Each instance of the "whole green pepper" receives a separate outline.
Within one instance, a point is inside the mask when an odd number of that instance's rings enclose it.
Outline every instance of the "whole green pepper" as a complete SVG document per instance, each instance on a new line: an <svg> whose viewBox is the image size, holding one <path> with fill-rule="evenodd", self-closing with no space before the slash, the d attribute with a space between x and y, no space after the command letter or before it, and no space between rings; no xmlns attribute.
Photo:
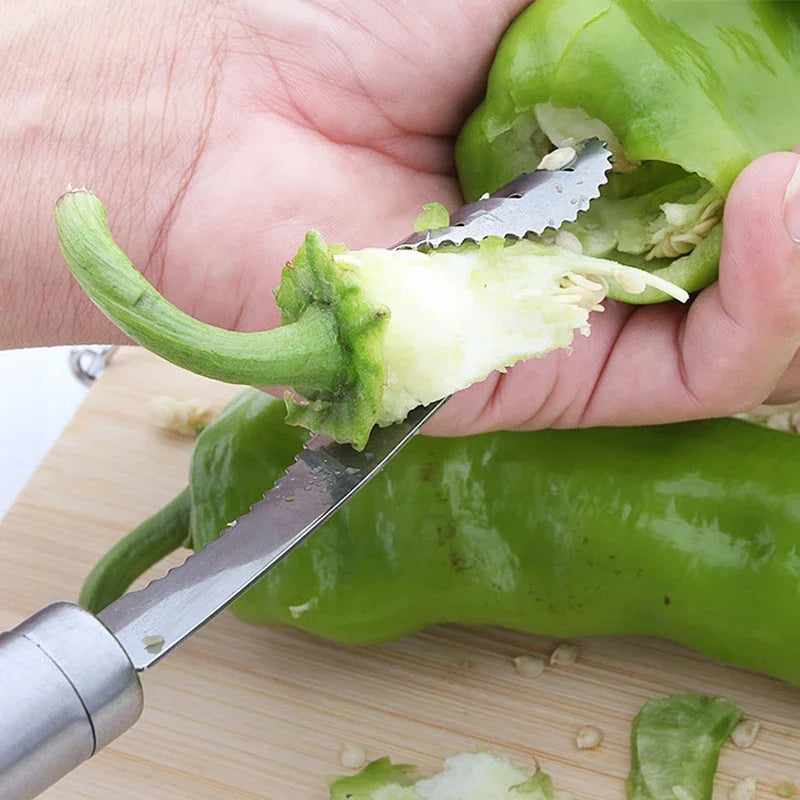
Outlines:
<svg viewBox="0 0 800 800"><path fill-rule="evenodd" d="M452 439L419 437L332 519L235 603L236 614L254 623L295 626L323 637L354 643L370 643L401 636L436 623L482 624L562 637L639 633L664 637L722 659L800 684L800 494L796 477L800 468L800 438L740 420L722 419L651 427L499 433ZM283 404L256 390L245 390L198 437L191 461L189 491L175 502L190 514L171 513L142 525L99 564L87 583L81 601L96 611L122 592L134 577L159 557L157 544L177 547L184 539L197 550L216 537L280 475L301 446L305 433L283 421Z"/></svg>
<svg viewBox="0 0 800 800"><path fill-rule="evenodd" d="M500 44L490 72L485 99L461 130L456 151L458 174L467 201L496 189L518 174L534 169L554 139L598 133L616 147L618 170L599 199L573 229L589 253L646 267L690 292L702 288L716 278L721 237L721 203L739 172L751 161L767 152L793 148L800 133L800 3L757 0L538 0L515 20ZM614 282L610 295L634 303L667 299L652 288L639 297L627 294Z"/></svg>

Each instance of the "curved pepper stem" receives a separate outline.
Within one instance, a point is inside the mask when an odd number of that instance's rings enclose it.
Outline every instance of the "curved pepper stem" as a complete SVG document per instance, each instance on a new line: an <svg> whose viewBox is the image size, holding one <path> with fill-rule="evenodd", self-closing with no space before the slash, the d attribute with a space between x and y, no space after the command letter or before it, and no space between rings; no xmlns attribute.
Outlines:
<svg viewBox="0 0 800 800"><path fill-rule="evenodd" d="M79 603L94 613L98 613L124 594L130 585L148 569L185 544L190 534L191 488L187 487L165 506L114 545L98 562L87 577L80 593Z"/></svg>
<svg viewBox="0 0 800 800"><path fill-rule="evenodd" d="M323 304L310 304L300 318L277 329L259 332L235 332L213 326L192 318L162 297L136 269L114 240L108 226L106 212L100 200L90 190L69 190L57 201L55 213L62 253L70 270L93 301L113 322L138 343L176 365L207 377L230 383L264 386L300 385L318 390L333 390L341 383L348 371L334 316Z"/></svg>

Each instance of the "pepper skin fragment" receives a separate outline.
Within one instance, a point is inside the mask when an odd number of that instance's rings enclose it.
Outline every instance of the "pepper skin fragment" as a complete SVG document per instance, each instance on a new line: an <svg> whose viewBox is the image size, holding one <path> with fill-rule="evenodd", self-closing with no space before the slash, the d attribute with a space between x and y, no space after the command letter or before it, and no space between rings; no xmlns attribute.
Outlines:
<svg viewBox="0 0 800 800"><path fill-rule="evenodd" d="M713 698L698 694L685 694L651 700L641 708L635 719L631 736L631 768L626 787L627 800L711 800L713 782L717 767L720 750L741 718L742 711L725 698Z"/></svg>

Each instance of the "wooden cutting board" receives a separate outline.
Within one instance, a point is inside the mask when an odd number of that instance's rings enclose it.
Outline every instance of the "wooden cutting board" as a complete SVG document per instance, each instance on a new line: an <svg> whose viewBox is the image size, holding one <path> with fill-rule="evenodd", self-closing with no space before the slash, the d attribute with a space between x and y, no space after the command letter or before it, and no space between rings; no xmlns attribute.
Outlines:
<svg viewBox="0 0 800 800"><path fill-rule="evenodd" d="M740 751L729 743L723 750L714 796L722 800L738 777L758 777L760 798L777 797L776 786L790 779L800 783L800 689L709 660L662 641L627 638L578 641L581 657L572 667L548 668L541 677L529 680L517 674L511 659L518 654L548 655L556 641L492 629L438 628L382 646L360 648L327 643L296 631L249 626L226 612L143 677L146 709L140 722L127 734L43 795L47 800L253 800L325 800L327 775L344 772L339 755L345 743L360 744L370 758L387 755L433 773L449 754L484 749L506 754L522 765L532 765L536 757L558 788L572 792L577 800L622 800L628 767L630 723L647 698L692 690L729 697L763 725L754 747ZM192 440L156 429L148 421L148 401L157 394L221 404L238 390L182 371L135 347L120 350L0 526L0 624L5 630L53 599L74 600L90 567L109 546L184 487ZM577 751L574 734L584 723L599 726L606 737L596 750Z"/></svg>

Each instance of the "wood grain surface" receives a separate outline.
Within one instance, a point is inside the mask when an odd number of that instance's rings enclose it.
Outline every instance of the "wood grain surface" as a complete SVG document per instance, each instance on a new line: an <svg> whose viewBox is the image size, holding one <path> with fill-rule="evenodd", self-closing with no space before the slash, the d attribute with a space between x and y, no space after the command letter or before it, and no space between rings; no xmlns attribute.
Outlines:
<svg viewBox="0 0 800 800"><path fill-rule="evenodd" d="M142 719L131 731L43 795L48 800L255 800L322 800L327 797L325 776L344 772L339 753L347 742L362 746L370 758L386 755L436 772L446 756L462 751L488 749L530 766L536 757L558 788L572 792L577 800L622 800L628 767L630 722L645 699L676 692L695 691L727 696L763 725L752 749L723 748L715 790L717 800L725 797L736 779L750 775L759 779L759 798L777 797L777 786L787 780L800 781L800 689L708 659L663 641L627 638L580 640L579 662L567 667L549 667L537 680L519 676L511 659L520 654L548 655L556 641L493 629L437 628L378 647L352 647L326 642L296 631L249 626L226 612L143 677L146 707ZM74 600L89 569L107 547L184 488L192 440L156 429L148 421L148 401L157 394L221 404L238 390L186 373L137 348L123 348L116 356L0 526L0 624L5 630L53 599ZM606 738L598 749L578 752L573 739L584 723L600 726Z"/></svg>

